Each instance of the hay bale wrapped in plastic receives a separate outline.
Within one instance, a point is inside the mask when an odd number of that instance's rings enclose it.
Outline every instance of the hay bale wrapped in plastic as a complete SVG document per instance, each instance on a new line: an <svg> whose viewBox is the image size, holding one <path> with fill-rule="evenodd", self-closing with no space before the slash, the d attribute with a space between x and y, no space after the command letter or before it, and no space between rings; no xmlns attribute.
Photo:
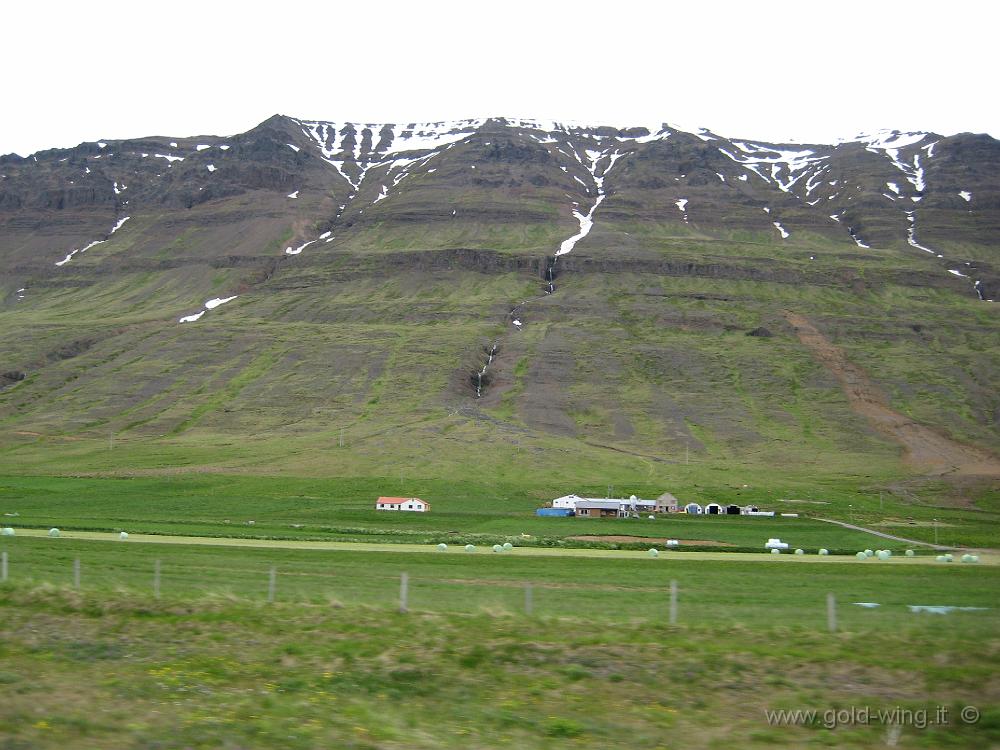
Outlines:
<svg viewBox="0 0 1000 750"><path fill-rule="evenodd" d="M870 558L874 556L875 552L871 549L869 548L864 551L865 555Z"/></svg>
<svg viewBox="0 0 1000 750"><path fill-rule="evenodd" d="M121 531L119 535L119 539L123 541L128 539L129 535L126 531Z"/></svg>
<svg viewBox="0 0 1000 750"><path fill-rule="evenodd" d="M505 551L509 551L513 548L513 544L510 542L505 542L502 546Z"/></svg>
<svg viewBox="0 0 1000 750"><path fill-rule="evenodd" d="M464 548L466 552L475 552L476 548L475 546L471 544L467 544Z"/></svg>
<svg viewBox="0 0 1000 750"><path fill-rule="evenodd" d="M494 544L492 548L495 553L499 553L503 552L503 546L499 544Z"/></svg>
<svg viewBox="0 0 1000 750"><path fill-rule="evenodd" d="M443 551L447 550L448 546L447 544L443 543L439 543L438 545L437 543L437 548L439 551Z"/></svg>
<svg viewBox="0 0 1000 750"><path fill-rule="evenodd" d="M5 536L15 536L15 530L11 527L4 527L0 533L0 535Z"/></svg>
<svg viewBox="0 0 1000 750"><path fill-rule="evenodd" d="M820 548L817 553L821 556L825 556L829 555L829 550L825 548Z"/></svg>
<svg viewBox="0 0 1000 750"><path fill-rule="evenodd" d="M659 553L657 549L651 547L648 551L648 555L653 558L654 558L658 557Z"/></svg>
<svg viewBox="0 0 1000 750"><path fill-rule="evenodd" d="M888 560L891 556L891 552L888 550L879 550L877 554L878 559L884 561Z"/></svg>
<svg viewBox="0 0 1000 750"><path fill-rule="evenodd" d="M856 553L856 558L860 560L864 560L868 559L868 554L864 551L858 551L860 552Z"/></svg>
<svg viewBox="0 0 1000 750"><path fill-rule="evenodd" d="M48 533L48 536L52 538L57 538L60 536L60 532L58 528L51 528Z"/></svg>
<svg viewBox="0 0 1000 750"><path fill-rule="evenodd" d="M905 552L905 556L908 557L914 557L916 552L912 549L907 549Z"/></svg>
<svg viewBox="0 0 1000 750"><path fill-rule="evenodd" d="M803 549L799 548L797 548L794 552L795 555L804 555L805 553Z"/></svg>
<svg viewBox="0 0 1000 750"><path fill-rule="evenodd" d="M770 552L771 552L772 555L780 555L782 551L776 548L772 548Z"/></svg>

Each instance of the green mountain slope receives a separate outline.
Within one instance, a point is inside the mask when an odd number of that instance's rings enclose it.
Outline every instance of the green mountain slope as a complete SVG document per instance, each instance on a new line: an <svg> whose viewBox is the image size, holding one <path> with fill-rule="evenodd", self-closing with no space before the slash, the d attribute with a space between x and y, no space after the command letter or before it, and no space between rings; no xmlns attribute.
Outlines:
<svg viewBox="0 0 1000 750"><path fill-rule="evenodd" d="M406 126L317 123L276 116L241 136L111 142L0 160L0 469L35 473L154 472L172 469L353 476L493 477L528 483L705 482L835 479L870 486L925 475L995 478L1000 430L996 296L1000 288L1000 144L984 135L883 134L827 147L755 144L669 128L583 128L499 119ZM795 322L804 319L836 352L824 358ZM935 436L926 451L906 441L912 431ZM867 403L893 415L880 423Z"/></svg>

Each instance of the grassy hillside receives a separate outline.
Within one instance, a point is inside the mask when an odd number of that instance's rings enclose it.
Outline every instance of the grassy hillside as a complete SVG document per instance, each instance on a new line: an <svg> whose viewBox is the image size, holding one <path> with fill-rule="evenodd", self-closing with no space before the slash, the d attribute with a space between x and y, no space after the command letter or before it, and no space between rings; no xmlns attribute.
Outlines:
<svg viewBox="0 0 1000 750"><path fill-rule="evenodd" d="M0 474L39 477L207 474L222 487L235 475L324 479L327 496L358 480L372 492L423 492L432 479L435 504L465 498L473 514L494 496L521 497L520 513L557 494L615 487L729 500L735 490L829 502L829 516L844 519L882 493L890 499L870 521L966 512L955 541L983 542L994 535L1000 389L995 306L977 299L971 280L947 272L961 257L991 292L992 185L964 183L976 202L955 197L964 140L941 143L937 187L912 196L919 227L969 226L953 244L941 241L942 258L906 243L907 212L880 192L898 169L883 155L860 147L821 150L833 172L788 186L781 166L766 175L719 151L733 146L688 134L639 142L635 133L540 131L498 122L463 126L464 140L397 159L352 126L333 129L278 117L241 136L176 146L184 162L145 158L170 142L91 144L7 167L0 255L11 272L0 283ZM600 196L591 232L556 261L554 253ZM792 320L806 321L836 354L837 372L818 354ZM129 221L62 267L53 264L70 250L101 236L127 208ZM929 434L948 456L918 454L902 432ZM93 185L85 191L57 192L67 179ZM846 230L866 231L873 247L860 247ZM864 404L875 403L890 427L878 424ZM969 140L989 159L992 145ZM855 394L845 372L866 387ZM236 297L208 311L206 301ZM202 310L197 322L177 321Z"/></svg>

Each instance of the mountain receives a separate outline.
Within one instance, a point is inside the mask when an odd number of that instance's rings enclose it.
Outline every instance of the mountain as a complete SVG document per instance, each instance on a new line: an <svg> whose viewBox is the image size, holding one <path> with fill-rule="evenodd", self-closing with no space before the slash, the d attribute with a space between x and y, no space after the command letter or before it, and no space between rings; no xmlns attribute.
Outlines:
<svg viewBox="0 0 1000 750"><path fill-rule="evenodd" d="M0 159L0 462L37 472L235 470L313 474L534 474L592 481L641 475L702 481L783 474L887 482L914 476L996 476L1000 410L996 299L1000 291L1000 144L986 135L880 132L833 144L772 144L680 130L666 123L622 128L500 118L431 123L373 124L312 121L277 115L243 134L98 142Z"/></svg>

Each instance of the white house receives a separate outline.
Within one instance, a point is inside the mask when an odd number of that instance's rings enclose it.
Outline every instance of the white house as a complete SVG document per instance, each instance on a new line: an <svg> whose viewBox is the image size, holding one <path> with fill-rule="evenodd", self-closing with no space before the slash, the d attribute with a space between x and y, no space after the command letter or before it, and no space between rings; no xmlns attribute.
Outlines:
<svg viewBox="0 0 1000 750"><path fill-rule="evenodd" d="M430 505L419 498L379 497L376 503L376 510L426 512L430 510Z"/></svg>

